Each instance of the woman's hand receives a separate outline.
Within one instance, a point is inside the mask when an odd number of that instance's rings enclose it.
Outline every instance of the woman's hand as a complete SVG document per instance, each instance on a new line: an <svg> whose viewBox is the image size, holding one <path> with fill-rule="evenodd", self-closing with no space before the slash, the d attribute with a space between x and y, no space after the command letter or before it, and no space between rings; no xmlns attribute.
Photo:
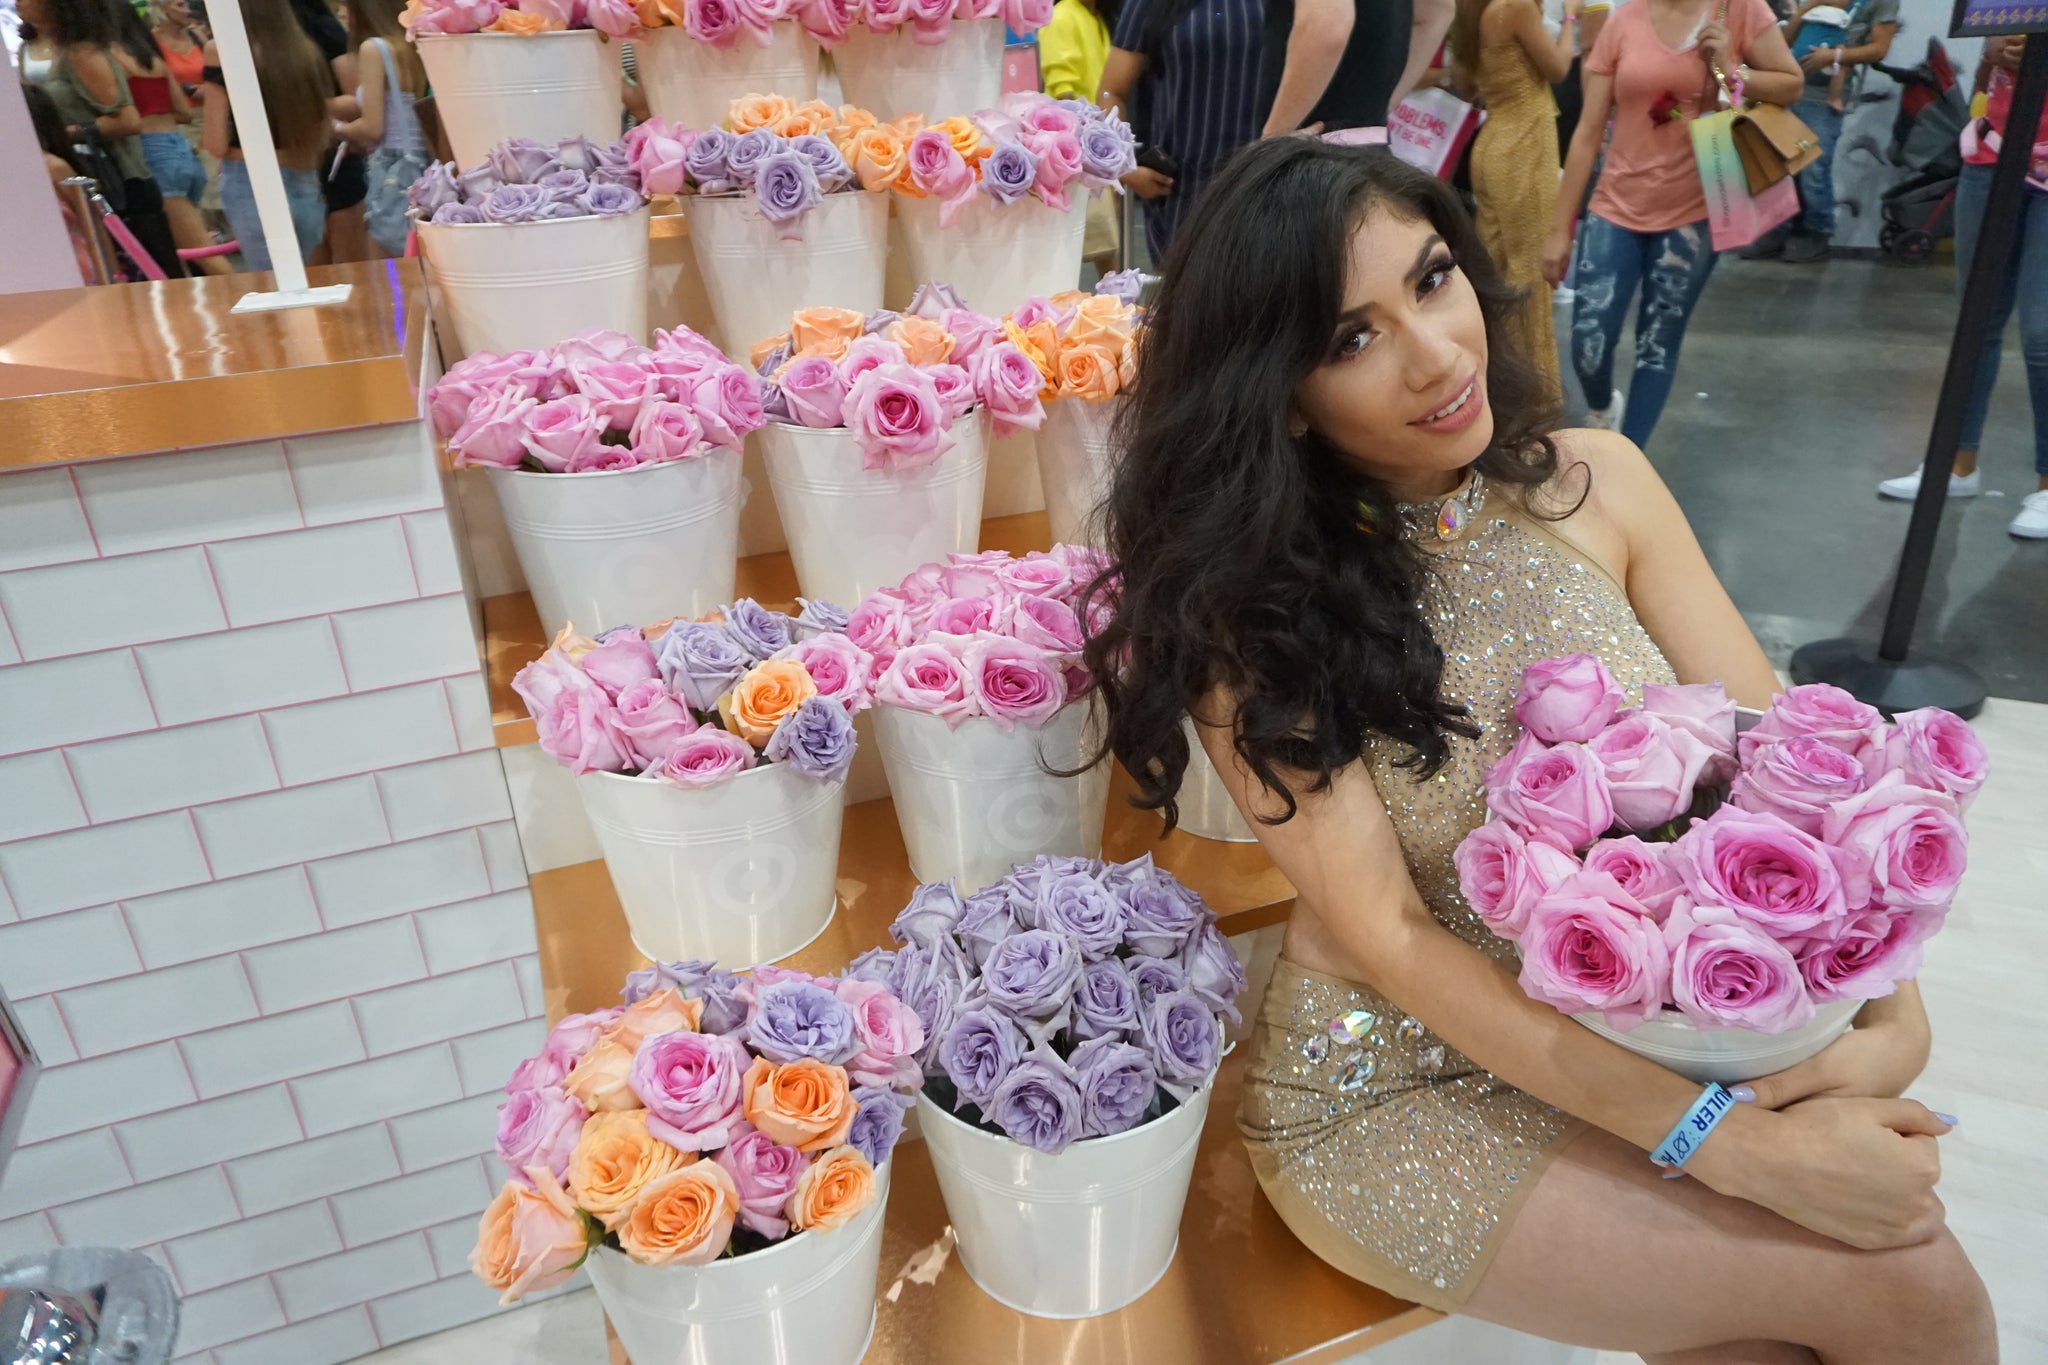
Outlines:
<svg viewBox="0 0 2048 1365"><path fill-rule="evenodd" d="M1729 30L1724 23L1718 21L1707 24L1701 31L1698 38L1698 48L1710 71L1715 70L1732 75L1737 63Z"/></svg>
<svg viewBox="0 0 2048 1365"><path fill-rule="evenodd" d="M1561 285L1570 268L1571 248L1571 235L1568 229L1554 229L1545 245L1543 261L1543 274L1547 282L1554 287Z"/></svg>
<svg viewBox="0 0 2048 1365"><path fill-rule="evenodd" d="M1801 69L1808 74L1819 72L1835 65L1840 58L1843 48L1837 47L1815 47L1799 59Z"/></svg>
<svg viewBox="0 0 2048 1365"><path fill-rule="evenodd" d="M1171 191L1174 181L1155 169L1145 166L1138 166L1121 176L1121 183L1139 197L1145 199L1155 199L1163 197Z"/></svg>
<svg viewBox="0 0 2048 1365"><path fill-rule="evenodd" d="M1931 1039L1925 1015L1916 1007L1877 1014L1876 1018L1860 1023L1809 1060L1749 1083L1758 1107L1776 1110L1816 1097L1898 1097L1919 1075L1926 1063Z"/></svg>

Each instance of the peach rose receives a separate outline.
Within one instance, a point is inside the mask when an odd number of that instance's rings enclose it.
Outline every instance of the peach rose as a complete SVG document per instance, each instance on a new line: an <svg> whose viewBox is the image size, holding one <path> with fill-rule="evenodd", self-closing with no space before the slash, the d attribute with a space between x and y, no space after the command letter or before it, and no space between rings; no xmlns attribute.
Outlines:
<svg viewBox="0 0 2048 1365"><path fill-rule="evenodd" d="M903 114L883 126L893 130L906 142L927 126L925 115L913 112Z"/></svg>
<svg viewBox="0 0 2048 1365"><path fill-rule="evenodd" d="M953 350L953 339L941 324L933 320L916 316L905 316L889 326L885 335L901 347L909 364L921 367L941 364L950 360Z"/></svg>
<svg viewBox="0 0 2048 1365"><path fill-rule="evenodd" d="M702 1265L718 1258L727 1248L739 1207L738 1191L729 1172L714 1162L700 1160L646 1184L624 1220L615 1230L621 1247L638 1262L651 1265Z"/></svg>
<svg viewBox="0 0 2048 1365"><path fill-rule="evenodd" d="M1127 390L1134 384L1137 374L1137 365L1138 349L1135 336L1125 340L1119 352L1118 363L1120 388Z"/></svg>
<svg viewBox="0 0 2048 1365"><path fill-rule="evenodd" d="M468 1261L473 1272L490 1287L501 1291L500 1305L509 1306L526 1294L549 1288L568 1280L589 1252L589 1225L546 1167L534 1166L525 1170L533 1188L508 1181L480 1217L477 1243Z"/></svg>
<svg viewBox="0 0 2048 1365"><path fill-rule="evenodd" d="M850 138L859 132L880 126L877 116L867 110L848 104L840 106L837 112L838 126L839 130Z"/></svg>
<svg viewBox="0 0 2048 1365"><path fill-rule="evenodd" d="M823 355L837 362L843 359L848 345L862 334L866 316L851 309L823 306L801 309L793 315L789 339L793 356Z"/></svg>
<svg viewBox="0 0 2048 1365"><path fill-rule="evenodd" d="M730 729L758 749L765 747L778 724L818 691L816 684L802 664L794 659L772 659L757 665L741 678L732 691L719 699L719 711Z"/></svg>
<svg viewBox="0 0 2048 1365"><path fill-rule="evenodd" d="M1120 301L1109 296L1091 295L1079 304L1063 340L1068 343L1099 345L1113 354L1121 348L1123 342L1134 334L1133 321Z"/></svg>
<svg viewBox="0 0 2048 1365"><path fill-rule="evenodd" d="M1098 297L1090 292L1077 289L1069 289L1053 294L1047 301L1055 311L1064 314L1075 312L1084 301Z"/></svg>
<svg viewBox="0 0 2048 1365"><path fill-rule="evenodd" d="M645 1110L596 1113L586 1120L570 1159L567 1180L574 1202L609 1229L616 1229L627 1217L645 1186L698 1160L696 1153L685 1153L649 1134Z"/></svg>
<svg viewBox="0 0 2048 1365"><path fill-rule="evenodd" d="M816 98L796 104L794 111L795 116L811 121L821 135L828 135L840 126L839 114L830 104Z"/></svg>
<svg viewBox="0 0 2048 1365"><path fill-rule="evenodd" d="M564 625L554 638L551 649L573 663L579 661L596 647L594 640L577 632L573 623Z"/></svg>
<svg viewBox="0 0 2048 1365"><path fill-rule="evenodd" d="M526 36L565 29L566 25L562 21L508 8L482 31L486 32Z"/></svg>
<svg viewBox="0 0 2048 1365"><path fill-rule="evenodd" d="M801 1174L786 1204L786 1215L793 1226L800 1230L828 1230L844 1225L874 1202L877 1192L876 1172L866 1156L854 1147L844 1146L825 1152Z"/></svg>
<svg viewBox="0 0 2048 1365"><path fill-rule="evenodd" d="M780 347L789 342L788 333L761 339L753 344L749 352L749 367L758 372L763 362ZM657 637L648 636L651 640Z"/></svg>
<svg viewBox="0 0 2048 1365"><path fill-rule="evenodd" d="M664 988L626 1008L624 1013L599 1040L616 1042L634 1054L647 1038L666 1033L698 1031L705 1003L699 999L685 999L672 988Z"/></svg>
<svg viewBox="0 0 2048 1365"><path fill-rule="evenodd" d="M743 1080L743 1106L746 1119L776 1142L811 1154L844 1144L858 1108L852 1099L845 1069L810 1057L779 1065L756 1057Z"/></svg>
<svg viewBox="0 0 2048 1365"><path fill-rule="evenodd" d="M854 136L844 153L864 189L875 191L887 190L908 177L907 138L886 127L875 127L861 131Z"/></svg>
<svg viewBox="0 0 2048 1365"><path fill-rule="evenodd" d="M1015 345L1037 368L1044 385L1041 397L1047 400L1056 396L1056 368L1052 358L1057 348L1057 336L1050 336L1051 346L1042 346L1034 336L1041 328L1050 335L1050 323L1042 323L1029 334L1006 317L1002 322L1003 336Z"/></svg>
<svg viewBox="0 0 2048 1365"><path fill-rule="evenodd" d="M627 1082L635 1051L609 1038L602 1038L563 1079L562 1087L591 1113L642 1108L641 1102Z"/></svg>
<svg viewBox="0 0 2048 1365"><path fill-rule="evenodd" d="M774 126L772 131L781 137L791 139L802 136L827 134L831 129L831 124L822 124L815 118L800 111L793 111Z"/></svg>
<svg viewBox="0 0 2048 1365"><path fill-rule="evenodd" d="M1058 362L1058 392L1060 397L1099 402L1115 396L1119 389L1118 358L1114 352L1092 345L1068 345L1062 349Z"/></svg>
<svg viewBox="0 0 2048 1365"><path fill-rule="evenodd" d="M734 100L729 108L725 126L737 136L758 129L772 129L794 115L794 105L787 97L773 94L752 94Z"/></svg>
<svg viewBox="0 0 2048 1365"><path fill-rule="evenodd" d="M946 134L952 147L971 167L991 154L994 148L972 119L965 116L953 116L933 126Z"/></svg>

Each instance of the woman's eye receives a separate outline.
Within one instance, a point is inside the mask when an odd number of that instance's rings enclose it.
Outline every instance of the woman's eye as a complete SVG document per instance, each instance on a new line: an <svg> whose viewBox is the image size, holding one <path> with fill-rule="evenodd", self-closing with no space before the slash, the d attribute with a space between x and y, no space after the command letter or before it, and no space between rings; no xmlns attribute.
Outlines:
<svg viewBox="0 0 2048 1365"><path fill-rule="evenodd" d="M1444 260L1429 268L1420 282L1419 291L1420 296L1427 297L1439 291L1447 285L1457 270L1455 263L1449 260Z"/></svg>
<svg viewBox="0 0 2048 1365"><path fill-rule="evenodd" d="M1363 330L1353 330L1341 335L1335 352L1336 356L1341 359L1358 355L1364 350L1370 339L1370 333Z"/></svg>

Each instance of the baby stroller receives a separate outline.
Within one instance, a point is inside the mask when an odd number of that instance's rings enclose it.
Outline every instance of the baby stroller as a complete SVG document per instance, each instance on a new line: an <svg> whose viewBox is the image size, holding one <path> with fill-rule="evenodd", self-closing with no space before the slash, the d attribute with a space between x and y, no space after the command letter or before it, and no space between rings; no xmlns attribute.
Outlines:
<svg viewBox="0 0 2048 1365"><path fill-rule="evenodd" d="M1939 242L1953 234L1953 210L1961 165L1960 134L1968 119L1968 106L1944 47L1938 39L1928 39L1926 58L1912 69L1874 63L1874 67L1901 86L1899 109L1894 125L1889 159L1908 174L1883 195L1880 247L1890 258L1909 264L1924 263Z"/></svg>

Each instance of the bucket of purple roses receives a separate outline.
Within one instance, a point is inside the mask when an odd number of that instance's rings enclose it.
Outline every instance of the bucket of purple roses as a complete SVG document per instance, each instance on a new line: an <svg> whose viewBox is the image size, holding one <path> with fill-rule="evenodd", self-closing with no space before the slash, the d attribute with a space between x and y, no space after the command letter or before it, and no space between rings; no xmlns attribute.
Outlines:
<svg viewBox="0 0 2048 1365"><path fill-rule="evenodd" d="M533 138L551 145L564 138L616 139L622 111L622 67L616 39L630 39L641 27L632 0L508 0L409 0L404 20L426 72L455 161L467 168L484 163L489 148L509 138Z"/></svg>
<svg viewBox="0 0 2048 1365"><path fill-rule="evenodd" d="M1848 1029L1861 1005L1917 974L1925 941L1941 927L1965 869L1967 839L1961 815L1987 777L1986 752L1965 721L1935 708L1900 714L1894 723L1842 690L1821 683L1791 688L1762 712L1738 709L1718 684L1646 688L1636 708L1597 658L1578 654L1529 668L1515 704L1524 734L1486 778L1490 820L1465 838L1455 856L1465 898L1497 934L1519 945L1523 989L1616 1043L1696 1080L1732 1083L1768 1074L1811 1058Z"/></svg>
<svg viewBox="0 0 2048 1365"><path fill-rule="evenodd" d="M513 684L535 718L541 748L573 772L637 950L656 961L699 956L746 964L773 962L800 950L826 928L834 914L844 786L857 747L851 715L866 705L870 657L836 632L799 632L793 620L744 598L703 620L620 627L591 640L565 630L541 659L521 670Z"/></svg>
<svg viewBox="0 0 2048 1365"><path fill-rule="evenodd" d="M422 255L462 353L533 350L592 327L620 332L639 342L646 338L650 209L620 142L600 145L577 137L551 145L518 138L496 145L481 162L459 171L455 163L435 163L410 187L411 212Z"/></svg>
<svg viewBox="0 0 2048 1365"><path fill-rule="evenodd" d="M872 1334L891 1158L920 1077L913 1055L924 1042L916 1014L876 982L763 969L741 978L700 961L677 961L629 974L620 1006L565 1017L551 1030L541 1053L517 1066L499 1111L496 1152L512 1175L481 1218L471 1269L508 1303L564 1282L586 1265L605 1313L636 1365L856 1365Z"/></svg>
<svg viewBox="0 0 2048 1365"><path fill-rule="evenodd" d="M540 618L551 629L573 621L587 630L705 613L733 595L742 493L740 457L745 437L764 420L756 376L726 359L708 340L681 327L645 347L624 333L591 330L538 351L478 352L452 367L428 394L429 415L458 465L486 468Z"/></svg>
<svg viewBox="0 0 2048 1365"><path fill-rule="evenodd" d="M1080 1318L1115 1311L1146 1293L1169 1268L1224 1039L1246 980L1238 960L1201 898L1149 860L1114 865L1082 858L1040 857L965 898L948 883L922 885L891 928L901 948L857 959L848 975L887 983L918 1015L926 1035L919 1116L966 1271L990 1297L1017 1311L1048 1318Z"/></svg>

